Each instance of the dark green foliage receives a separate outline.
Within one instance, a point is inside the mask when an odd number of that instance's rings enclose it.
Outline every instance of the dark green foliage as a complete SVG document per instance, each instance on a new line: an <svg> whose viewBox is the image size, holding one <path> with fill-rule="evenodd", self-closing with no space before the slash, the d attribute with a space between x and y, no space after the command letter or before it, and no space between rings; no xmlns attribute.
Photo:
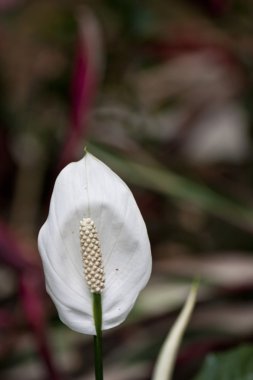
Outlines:
<svg viewBox="0 0 253 380"><path fill-rule="evenodd" d="M253 380L253 346L247 345L248 346L243 346L224 353L214 354L208 355L204 362L203 366L198 376L194 380Z"/></svg>

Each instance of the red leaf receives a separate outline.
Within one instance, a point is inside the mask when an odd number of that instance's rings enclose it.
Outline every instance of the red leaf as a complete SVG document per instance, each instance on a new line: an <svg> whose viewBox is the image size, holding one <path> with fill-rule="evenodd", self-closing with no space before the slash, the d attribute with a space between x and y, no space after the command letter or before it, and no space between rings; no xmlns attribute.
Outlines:
<svg viewBox="0 0 253 380"><path fill-rule="evenodd" d="M45 307L42 286L43 277L41 272L35 272L37 271L29 272L28 271L22 273L20 277L20 292L21 300L25 314L27 320L35 337L38 349L40 356L46 367L51 380L59 380L60 378L58 371L55 366L53 362L52 356L50 352L46 334L47 325L46 322Z"/></svg>
<svg viewBox="0 0 253 380"><path fill-rule="evenodd" d="M70 127L67 133L64 147L60 159L60 167L62 167L72 160L75 154L80 138L84 136L84 132L87 126L87 119L94 99L101 74L102 58L101 37L99 27L97 21L92 13L87 9L81 12L81 15L78 20L79 28L79 32L71 87L71 116Z"/></svg>

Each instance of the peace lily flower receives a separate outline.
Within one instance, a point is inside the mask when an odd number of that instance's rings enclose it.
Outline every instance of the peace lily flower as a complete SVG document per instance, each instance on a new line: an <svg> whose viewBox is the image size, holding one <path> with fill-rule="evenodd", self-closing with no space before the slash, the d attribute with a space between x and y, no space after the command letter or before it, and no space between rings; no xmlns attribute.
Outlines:
<svg viewBox="0 0 253 380"><path fill-rule="evenodd" d="M70 164L63 169L56 180L51 200L48 218L40 230L38 242L45 274L47 292L51 297L58 311L60 319L70 328L81 333L95 335L96 331L93 318L92 293L101 294L102 310L102 329L105 330L118 325L124 321L132 308L140 291L144 288L150 276L151 270L151 259L150 246L145 224L131 192L124 182L110 169L91 154L87 153L80 161Z"/></svg>

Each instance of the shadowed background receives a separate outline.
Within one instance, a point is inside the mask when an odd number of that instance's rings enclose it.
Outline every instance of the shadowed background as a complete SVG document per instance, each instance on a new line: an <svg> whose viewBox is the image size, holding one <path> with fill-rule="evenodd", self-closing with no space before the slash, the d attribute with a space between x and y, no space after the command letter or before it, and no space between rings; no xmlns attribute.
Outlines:
<svg viewBox="0 0 253 380"><path fill-rule="evenodd" d="M228 0L132 1L123 0L65 1L0 0L0 210L0 376L2 380L22 378L29 380L54 379L93 379L92 338L71 331L59 321L54 307L46 294L36 240L39 229L46 217L53 184L60 169L68 163L82 157L84 146L107 164L126 181L133 192L146 222L151 242L154 264L151 280L125 324L106 332L104 342L105 377L109 380L149 380L161 344L184 301L192 279L201 276L202 284L197 305L179 354L174 380L194 379L206 355L213 351L222 351L251 342L253 337L253 258L252 254L253 210L253 159L252 155L253 89L253 6L251 1Z"/></svg>

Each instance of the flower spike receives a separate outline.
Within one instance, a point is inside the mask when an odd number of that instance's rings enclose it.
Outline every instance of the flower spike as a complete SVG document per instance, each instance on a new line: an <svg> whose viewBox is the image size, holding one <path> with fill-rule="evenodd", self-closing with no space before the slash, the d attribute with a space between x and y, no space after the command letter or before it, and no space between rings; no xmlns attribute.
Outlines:
<svg viewBox="0 0 253 380"><path fill-rule="evenodd" d="M85 278L87 282L89 288L92 293L100 293L103 291L105 284L104 272L102 264L102 258L99 240L94 222L89 218L83 218L80 222L80 240L82 259L84 271Z"/></svg>

